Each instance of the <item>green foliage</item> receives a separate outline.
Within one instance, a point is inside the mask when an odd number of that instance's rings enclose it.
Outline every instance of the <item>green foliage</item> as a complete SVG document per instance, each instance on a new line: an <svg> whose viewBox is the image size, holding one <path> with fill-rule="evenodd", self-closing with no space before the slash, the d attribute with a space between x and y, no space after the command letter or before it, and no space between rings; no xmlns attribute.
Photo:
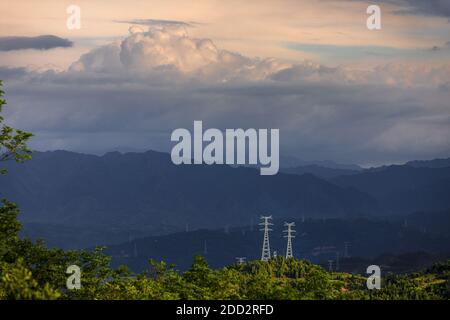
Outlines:
<svg viewBox="0 0 450 320"><path fill-rule="evenodd" d="M42 287L33 276L31 271L25 266L23 259L19 259L13 264L0 263L0 299L21 299L19 300L27 299L44 299L49 300L58 298L62 295L59 291L52 289L48 283L43 286Z"/></svg>
<svg viewBox="0 0 450 320"><path fill-rule="evenodd" d="M14 253L10 250L14 247L14 245L18 240L18 233L21 229L21 225L17 218L19 211L16 205L10 202L5 199L1 201L2 205L0 208L0 257L1 261L8 260L8 257Z"/></svg>
<svg viewBox="0 0 450 320"><path fill-rule="evenodd" d="M32 133L27 132L17 129L11 127L4 124L4 117L0 115L0 161L13 160L18 162L22 162L31 158L31 150L27 148L26 142L33 136ZM2 97L4 97L4 92L2 89L2 82L0 79L0 114L2 111L5 104L6 106L6 100ZM0 174L6 173L6 169L0 169Z"/></svg>

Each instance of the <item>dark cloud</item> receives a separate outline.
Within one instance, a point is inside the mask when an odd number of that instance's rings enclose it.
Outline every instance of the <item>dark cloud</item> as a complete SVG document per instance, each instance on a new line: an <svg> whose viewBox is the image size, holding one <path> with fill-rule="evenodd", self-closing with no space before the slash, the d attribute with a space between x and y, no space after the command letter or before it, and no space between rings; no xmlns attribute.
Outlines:
<svg viewBox="0 0 450 320"><path fill-rule="evenodd" d="M402 15L422 15L429 16L450 17L450 0L379 0L378 3L384 3L393 4L400 7L396 12L397 14ZM366 0L347 0L352 1L367 2ZM375 3L369 3L372 4L377 4Z"/></svg>
<svg viewBox="0 0 450 320"><path fill-rule="evenodd" d="M47 50L55 48L64 48L73 46L73 42L67 39L65 39L52 35L41 35L43 36L30 37L14 36L4 37L0 37L0 51L24 50L25 49Z"/></svg>
<svg viewBox="0 0 450 320"><path fill-rule="evenodd" d="M27 75L27 71L26 68L20 67L10 67L0 66L0 80L4 80L13 79L19 78L24 76Z"/></svg>
<svg viewBox="0 0 450 320"><path fill-rule="evenodd" d="M188 22L173 20L150 19L149 19L134 19L130 20L118 20L114 22L121 23L131 24L142 25L151 26L170 27L193 27L200 23L194 22Z"/></svg>
<svg viewBox="0 0 450 320"><path fill-rule="evenodd" d="M407 5L409 8L404 9L398 12L409 14L428 15L435 16L450 17L450 0L399 0L394 2Z"/></svg>
<svg viewBox="0 0 450 320"><path fill-rule="evenodd" d="M170 134L175 128L187 128L192 130L193 120L203 120L205 128L280 128L281 153L307 159L330 159L334 161L364 163L400 161L411 159L448 156L450 119L447 105L448 91L438 91L433 88L408 88L366 85L348 85L329 82L313 83L306 81L273 81L254 83L207 84L203 83L165 84L158 83L159 79L130 77L114 78L110 75L106 78L97 74L82 74L68 73L31 77L25 81L7 82L9 107L6 116L11 124L36 133L31 146L37 150L64 149L94 153L126 146L140 150L151 149L169 151L171 147Z"/></svg>

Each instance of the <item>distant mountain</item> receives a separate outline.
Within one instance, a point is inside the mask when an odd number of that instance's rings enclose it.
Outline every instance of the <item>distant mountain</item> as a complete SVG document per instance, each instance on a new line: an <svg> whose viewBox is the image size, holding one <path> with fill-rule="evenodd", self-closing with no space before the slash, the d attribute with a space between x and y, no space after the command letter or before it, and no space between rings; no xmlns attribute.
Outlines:
<svg viewBox="0 0 450 320"><path fill-rule="evenodd" d="M20 233L21 237L29 238L34 240L43 239L48 247L54 247L64 249L82 249L92 247L124 243L133 239L145 237L149 235L159 235L179 232L182 228L171 228L155 224L153 229L149 226L145 228L129 228L125 226L116 227L96 225L91 226L89 225L76 226L65 224L43 223L26 222L22 224L22 229Z"/></svg>
<svg viewBox="0 0 450 320"><path fill-rule="evenodd" d="M280 155L280 164L281 168L286 169L298 167L317 166L331 169L350 170L359 171L363 169L363 168L355 164L342 164L331 161L326 160L318 161L308 161L300 159L295 157L290 156L286 156Z"/></svg>
<svg viewBox="0 0 450 320"><path fill-rule="evenodd" d="M385 211L393 213L410 213L416 211L445 210L450 208L450 167L415 167L408 165L397 165L391 166L369 169L357 174L340 176L331 180L342 187L352 187L367 193L376 198Z"/></svg>
<svg viewBox="0 0 450 320"><path fill-rule="evenodd" d="M418 272L426 269L437 263L448 260L450 257L450 252L442 253L429 253L421 251L417 252L412 252L396 255L388 254L384 254L372 259L357 257L353 257L345 259L341 259L339 266L339 271L344 272L361 274L366 275L367 266L372 265L379 265L384 274L392 272L395 273ZM323 261L322 265L325 269L328 263L327 261Z"/></svg>
<svg viewBox="0 0 450 320"><path fill-rule="evenodd" d="M304 166L300 166L289 168L282 168L280 172L291 174L303 175L308 173L324 179L329 179L334 178L339 176L355 174L360 172L360 170L341 169L333 168L326 167L317 165L306 165Z"/></svg>
<svg viewBox="0 0 450 320"><path fill-rule="evenodd" d="M369 196L353 188L341 187L309 174L301 175L280 174L273 176L261 176L258 170L250 168L233 168L222 165L173 165L168 154L151 151L143 153L125 153L113 152L98 156L62 151L48 152L35 152L32 160L23 164L7 163L8 175L0 177L1 196L17 202L23 211L22 220L26 222L45 223L74 226L100 226L104 228L121 228L141 230L151 233L164 229L199 228L217 228L226 225L235 226L248 224L263 214L272 214L276 217L291 216L303 216L330 217L363 215L377 213L377 202Z"/></svg>
<svg viewBox="0 0 450 320"><path fill-rule="evenodd" d="M446 158L446 159L423 160L410 161L406 163L406 165L418 168L424 168L422 167L431 168L441 168L450 167L450 158Z"/></svg>
<svg viewBox="0 0 450 320"><path fill-rule="evenodd" d="M428 232L428 233L445 235L450 233L450 209L445 211L419 212L415 212L411 214L407 215L403 217L399 217L399 221L405 225L422 230L422 232Z"/></svg>

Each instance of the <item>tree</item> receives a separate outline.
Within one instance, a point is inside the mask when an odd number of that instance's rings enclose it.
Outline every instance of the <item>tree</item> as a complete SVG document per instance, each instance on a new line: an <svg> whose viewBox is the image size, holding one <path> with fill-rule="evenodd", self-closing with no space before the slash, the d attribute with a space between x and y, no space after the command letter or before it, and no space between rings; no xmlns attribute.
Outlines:
<svg viewBox="0 0 450 320"><path fill-rule="evenodd" d="M4 98L4 92L2 89L2 82L0 79L0 161L14 160L20 162L31 158L31 150L28 149L26 143L32 136L32 134L18 129L14 129L11 127L4 124L4 118L1 113L6 102ZM21 223L16 219L19 211L16 205L4 199L1 200L2 206L0 209L0 259L4 260L11 251L12 246L18 239L17 235L21 228ZM0 167L0 174L6 174L6 169Z"/></svg>
<svg viewBox="0 0 450 320"><path fill-rule="evenodd" d="M4 92L2 89L3 84L0 79L0 145L0 161L14 160L18 162L22 162L25 160L31 159L31 150L27 147L26 143L34 134L17 129L12 128L4 123L4 118L1 114L3 108L6 104L6 100L4 98ZM7 173L5 169L0 168L0 173L2 174Z"/></svg>

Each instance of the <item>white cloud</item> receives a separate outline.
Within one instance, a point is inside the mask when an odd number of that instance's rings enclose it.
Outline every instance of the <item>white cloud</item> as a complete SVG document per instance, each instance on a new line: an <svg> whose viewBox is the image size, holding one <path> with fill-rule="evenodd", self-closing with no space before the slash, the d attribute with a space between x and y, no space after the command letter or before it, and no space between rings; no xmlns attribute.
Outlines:
<svg viewBox="0 0 450 320"><path fill-rule="evenodd" d="M332 68L309 61L294 64L273 58L260 59L247 57L237 53L220 49L209 39L196 39L190 37L184 26L172 25L155 27L151 26L148 31L143 31L141 27L130 27L130 35L124 39L95 49L84 55L70 67L70 71L98 73L132 74L136 76L156 76L166 79L170 78L174 81L195 79L201 82L255 81L302 82L329 82L343 84L369 84L405 87L418 86L447 86L450 82L450 65L435 67L421 65L399 64L392 63L376 67L370 70L357 70L340 67Z"/></svg>
<svg viewBox="0 0 450 320"><path fill-rule="evenodd" d="M130 28L130 35L123 40L109 44L94 50L84 55L70 67L70 71L87 72L110 72L157 73L162 71L179 73L177 77L181 75L190 77L205 78L209 80L214 79L218 81L228 81L232 79L242 79L261 80L283 69L291 67L291 65L274 59L268 59L262 60L249 58L236 53L220 49L209 39L195 39L190 37L183 26L166 26L164 27L150 27L147 33L138 28Z"/></svg>

